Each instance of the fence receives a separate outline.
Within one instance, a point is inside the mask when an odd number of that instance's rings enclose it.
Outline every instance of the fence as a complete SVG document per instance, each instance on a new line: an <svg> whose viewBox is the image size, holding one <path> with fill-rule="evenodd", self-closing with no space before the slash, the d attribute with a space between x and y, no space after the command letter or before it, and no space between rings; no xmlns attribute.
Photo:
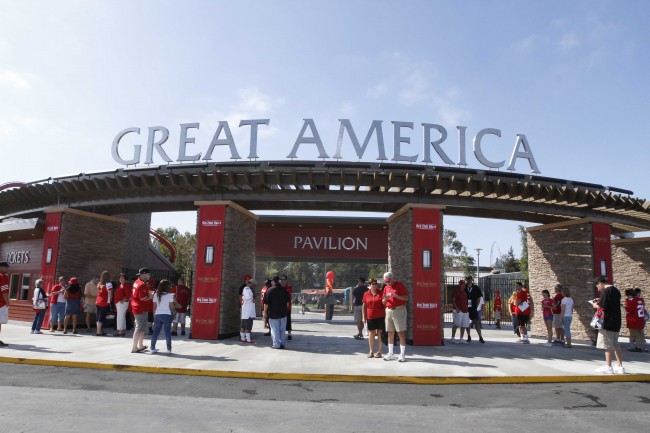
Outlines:
<svg viewBox="0 0 650 433"><path fill-rule="evenodd" d="M479 278L478 285L482 290L484 298L484 304L482 310L482 322L485 326L495 324L493 304L496 291L500 291L500 297L502 301L501 318L502 326L510 323L512 319L508 303L508 301L514 290L515 282L520 281L528 288L528 280L524 279L522 274L518 272L517 273L499 274ZM452 315L453 305L452 296L453 290L458 287L458 282L464 277L456 276L448 276L445 280L445 286L443 294L444 304L443 314L444 322L448 323L452 323Z"/></svg>

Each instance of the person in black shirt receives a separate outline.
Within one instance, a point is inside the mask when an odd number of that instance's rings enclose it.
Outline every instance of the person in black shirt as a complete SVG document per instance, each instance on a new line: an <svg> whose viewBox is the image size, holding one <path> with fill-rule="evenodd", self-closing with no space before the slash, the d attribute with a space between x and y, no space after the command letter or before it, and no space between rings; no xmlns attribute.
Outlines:
<svg viewBox="0 0 650 433"><path fill-rule="evenodd" d="M605 349L605 355L606 365L599 367L595 372L607 374L626 374L622 364L622 352L618 340L622 322L621 313L621 293L617 288L607 282L607 277L603 276L599 276L594 282L597 288L601 293L600 299L595 299L593 303L594 307L602 309L603 315L603 327L598 331L597 348ZM616 355L617 365L612 369L612 354Z"/></svg>
<svg viewBox="0 0 650 433"><path fill-rule="evenodd" d="M358 283L356 287L352 290L352 302L354 310L354 319L357 325L358 329L358 334L354 335L354 339L363 340L363 330L364 326L362 308L363 310L363 297L365 293L369 290L365 283L365 277L359 277Z"/></svg>
<svg viewBox="0 0 650 433"><path fill-rule="evenodd" d="M473 284L473 278L471 275L466 277L466 285L465 292L467 293L468 301L468 309L470 321L472 322L479 336L480 343L486 343L482 337L481 326L481 311L484 301L482 292L479 286ZM470 331L471 327L467 329L467 342L471 341Z"/></svg>
<svg viewBox="0 0 650 433"><path fill-rule="evenodd" d="M280 283L280 276L275 276L272 280L272 285L265 294L264 309L263 315L264 319L268 321L271 331L272 343L272 347L278 349L284 349L286 340L286 329L287 313L290 306L290 299L287 291Z"/></svg>

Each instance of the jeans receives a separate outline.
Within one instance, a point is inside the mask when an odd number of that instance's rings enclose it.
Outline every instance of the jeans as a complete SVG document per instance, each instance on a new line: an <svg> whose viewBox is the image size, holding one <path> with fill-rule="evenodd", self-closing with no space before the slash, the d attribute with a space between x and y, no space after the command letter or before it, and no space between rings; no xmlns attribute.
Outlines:
<svg viewBox="0 0 650 433"><path fill-rule="evenodd" d="M272 338L272 344L275 348L279 348L285 344L286 340L286 323L287 319L285 315L285 317L278 319L270 319L268 320Z"/></svg>
<svg viewBox="0 0 650 433"><path fill-rule="evenodd" d="M572 320L572 316L563 316L563 323L565 334L565 338L570 340L571 338L571 332L570 328Z"/></svg>
<svg viewBox="0 0 650 433"><path fill-rule="evenodd" d="M50 322L53 323L58 323L56 322L62 323L64 319L65 311L65 303L56 303L50 305Z"/></svg>
<svg viewBox="0 0 650 433"><path fill-rule="evenodd" d="M45 309L41 309L36 311L31 330L34 332L35 331L40 331L41 326L44 319L45 314L46 310Z"/></svg>
<svg viewBox="0 0 650 433"><path fill-rule="evenodd" d="M151 338L151 348L152 350L156 348L156 343L162 327L164 330L167 348L168 351L171 351L172 347L171 340L171 326L172 316L169 314L155 314L154 317L153 334Z"/></svg>

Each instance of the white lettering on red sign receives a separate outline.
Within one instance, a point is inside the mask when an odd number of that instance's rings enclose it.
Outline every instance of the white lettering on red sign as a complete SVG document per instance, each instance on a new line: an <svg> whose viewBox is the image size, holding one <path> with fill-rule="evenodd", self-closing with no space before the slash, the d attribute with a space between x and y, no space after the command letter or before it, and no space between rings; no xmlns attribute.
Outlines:
<svg viewBox="0 0 650 433"><path fill-rule="evenodd" d="M197 297L196 300L197 303L204 304L216 304L217 302L217 298L205 297Z"/></svg>
<svg viewBox="0 0 650 433"><path fill-rule="evenodd" d="M207 227L215 227L223 225L221 220L205 220L203 221L202 222L202 226Z"/></svg>
<svg viewBox="0 0 650 433"><path fill-rule="evenodd" d="M417 303L416 306L416 308L423 309L434 309L438 308L438 304L436 303Z"/></svg>
<svg viewBox="0 0 650 433"><path fill-rule="evenodd" d="M345 250L349 251L354 250L359 250L368 251L368 238L338 237L319 237L313 236L309 237L294 236L294 249L325 250Z"/></svg>
<svg viewBox="0 0 650 433"><path fill-rule="evenodd" d="M59 226L50 226L46 228L48 229L47 230L51 232L57 231L59 230Z"/></svg>
<svg viewBox="0 0 650 433"><path fill-rule="evenodd" d="M435 230L437 227L437 225L435 224L416 224L416 229L423 230Z"/></svg>

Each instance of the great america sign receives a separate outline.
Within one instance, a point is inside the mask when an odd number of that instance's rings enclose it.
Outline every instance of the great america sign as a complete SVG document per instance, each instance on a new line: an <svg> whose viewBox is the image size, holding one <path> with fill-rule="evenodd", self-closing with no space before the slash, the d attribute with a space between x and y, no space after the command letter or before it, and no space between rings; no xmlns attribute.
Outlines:
<svg viewBox="0 0 650 433"><path fill-rule="evenodd" d="M144 135L139 127L126 128L118 133L112 142L112 157L118 163L123 165L154 164L154 152L166 163L208 161L212 160L212 154L217 146L227 146L230 153L230 159L242 159L228 121L219 121L214 134L204 153L189 150L187 146L196 146L196 138L191 134L200 128L199 122L180 124L179 137L175 160L173 160L163 146L170 140L170 130L163 126L151 126L147 128L146 149L144 161L142 161L143 144L137 136ZM467 166L467 126L456 126L457 142L455 160L450 156L449 149L444 150L443 145L448 137L448 129L437 123L421 123L422 148L420 153L412 153L411 133L415 127L414 122L392 121L392 162L415 162L420 161L427 164L436 163L432 158L432 151L442 163L450 165ZM299 158L298 153L305 145L314 146L320 159L341 159L344 143L351 144L359 160L363 157L371 142L377 145L377 160L384 161L389 160L386 151L383 120L373 120L361 144L349 119L339 119L338 137L333 157L328 155L314 119L303 119L303 123L287 159ZM488 136L493 136L490 141L501 137L501 130L494 128L483 128L475 134L472 141L473 154L481 165L491 169L502 169L506 163L505 159L495 161L488 158L485 153L483 140ZM532 173L539 174L540 172L525 134L516 134L513 146L506 169L514 172L517 159L526 159ZM258 150L265 143L258 143L259 128L270 125L270 119L249 119L239 121L239 127L250 127L250 139L248 145L248 159L259 159Z"/></svg>

